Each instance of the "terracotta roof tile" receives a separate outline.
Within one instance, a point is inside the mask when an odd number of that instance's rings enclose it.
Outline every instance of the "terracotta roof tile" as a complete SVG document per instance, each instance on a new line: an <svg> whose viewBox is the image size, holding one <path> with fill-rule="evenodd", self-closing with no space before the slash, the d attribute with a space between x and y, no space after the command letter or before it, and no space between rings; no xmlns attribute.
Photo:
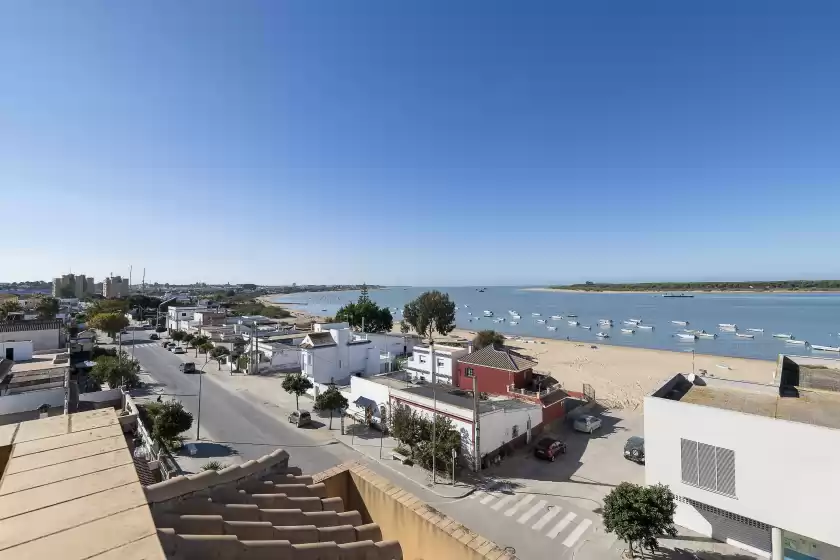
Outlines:
<svg viewBox="0 0 840 560"><path fill-rule="evenodd" d="M506 349L498 349L490 345L465 356L457 360L461 363L473 365L479 365L502 370L516 372L535 367L537 362L531 361L518 354Z"/></svg>

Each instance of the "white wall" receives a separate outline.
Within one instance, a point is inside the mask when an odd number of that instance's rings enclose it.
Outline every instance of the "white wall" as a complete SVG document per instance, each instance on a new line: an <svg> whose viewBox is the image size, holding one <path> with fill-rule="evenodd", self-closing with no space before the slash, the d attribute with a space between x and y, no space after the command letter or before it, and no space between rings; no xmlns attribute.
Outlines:
<svg viewBox="0 0 840 560"><path fill-rule="evenodd" d="M338 323L315 323L313 326L313 332L323 332L335 329L349 329L349 323L343 322Z"/></svg>
<svg viewBox="0 0 840 560"><path fill-rule="evenodd" d="M354 377L351 377L351 394L348 398L350 404L348 410L349 414L363 414L363 409L354 404L359 397L364 397L371 400L376 403L378 410L383 404L388 412L389 400L389 387L385 385L360 377ZM378 413L373 414L378 417Z"/></svg>
<svg viewBox="0 0 840 560"><path fill-rule="evenodd" d="M483 455L500 447L514 438L514 426L518 430L516 438L527 431L529 417L531 422L531 429L542 422L542 409L535 404L533 407L495 410L490 412L482 413L480 423L481 451Z"/></svg>
<svg viewBox="0 0 840 560"><path fill-rule="evenodd" d="M837 528L840 517L840 485L837 478L840 471L840 430L730 411L648 396L645 400L644 425L646 453L646 482L650 484L661 483L669 485L675 494L741 515L836 546L840 546L840 532ZM681 483L681 437L735 451L736 499ZM688 527L698 531L703 528Z"/></svg>
<svg viewBox="0 0 840 560"><path fill-rule="evenodd" d="M258 344L258 348L270 361L260 363L260 369L273 368L282 368L284 369L296 367L300 364L301 354L300 349L290 346L283 348L272 347L262 344Z"/></svg>
<svg viewBox="0 0 840 560"><path fill-rule="evenodd" d="M380 369L379 350L372 343L360 344L348 344L351 338L349 329L331 329L330 332L337 345L312 348L308 349L301 349L301 371L317 383L327 384L332 381L338 384L348 383L350 376L356 374L369 375L378 374Z"/></svg>
<svg viewBox="0 0 840 560"><path fill-rule="evenodd" d="M44 350L48 350L60 348L59 329L47 329L45 330L32 330L8 332L0 332L0 342L22 341L24 340L32 342L33 351Z"/></svg>
<svg viewBox="0 0 840 560"><path fill-rule="evenodd" d="M457 363L457 359L467 354L467 349L449 350L443 352L435 351L435 375L437 382L442 383L452 384L453 377ZM407 368L421 370L425 373L425 379L428 383L432 381L430 352L425 348L415 347L414 352L410 357L406 365ZM412 372L414 378L420 377Z"/></svg>
<svg viewBox="0 0 840 560"><path fill-rule="evenodd" d="M0 342L0 359L4 359L6 357L7 349L13 350L13 361L18 362L32 359L33 351L33 342L26 340L28 341Z"/></svg>
<svg viewBox="0 0 840 560"><path fill-rule="evenodd" d="M391 411L399 404L407 405L412 409L417 411L419 415L429 420L433 418L433 410L437 410L439 415L444 415L452 419L453 427L461 434L462 453L466 456L473 454L473 433L472 410L458 407L437 401L436 407L433 399L394 389L391 393L392 404ZM484 424L481 423L481 437L483 443L484 437Z"/></svg>
<svg viewBox="0 0 840 560"><path fill-rule="evenodd" d="M408 354L412 352L417 342L417 337L410 335L402 335L382 333L355 333L357 337L370 340L382 352L390 352L392 357L403 354L405 348Z"/></svg>

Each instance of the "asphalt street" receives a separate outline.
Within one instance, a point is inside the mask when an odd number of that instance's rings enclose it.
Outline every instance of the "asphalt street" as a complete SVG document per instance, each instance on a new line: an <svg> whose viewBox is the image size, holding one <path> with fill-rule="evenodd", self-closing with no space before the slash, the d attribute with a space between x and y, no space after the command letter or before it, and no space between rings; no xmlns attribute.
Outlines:
<svg viewBox="0 0 840 560"><path fill-rule="evenodd" d="M195 418L189 438L196 439L196 431L200 428L200 441L213 444L211 456L238 455L244 461L258 458L278 448L286 449L290 455L290 464L301 468L303 472L316 473L348 460L357 459L358 454L340 444L314 442L303 430L290 425L283 413L271 414L270 410L257 407L245 398L233 393L212 378L220 373L184 374L178 370L181 359L158 344L146 344L152 331L136 330L123 337L123 349L134 356L155 381L147 389L152 393L180 400ZM201 412L199 425L199 377L201 377ZM204 364L204 357L194 359L198 369ZM131 335L134 335L136 348L132 348Z"/></svg>

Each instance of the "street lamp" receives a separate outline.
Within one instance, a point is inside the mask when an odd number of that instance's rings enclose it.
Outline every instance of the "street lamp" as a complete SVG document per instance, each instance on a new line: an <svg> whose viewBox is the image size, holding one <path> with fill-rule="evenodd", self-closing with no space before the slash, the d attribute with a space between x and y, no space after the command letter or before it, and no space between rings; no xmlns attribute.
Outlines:
<svg viewBox="0 0 840 560"><path fill-rule="evenodd" d="M202 367L199 371L199 389L198 398L197 421L196 440L200 440L200 425L201 405L202 383L202 378L204 369L209 362L208 360Z"/></svg>

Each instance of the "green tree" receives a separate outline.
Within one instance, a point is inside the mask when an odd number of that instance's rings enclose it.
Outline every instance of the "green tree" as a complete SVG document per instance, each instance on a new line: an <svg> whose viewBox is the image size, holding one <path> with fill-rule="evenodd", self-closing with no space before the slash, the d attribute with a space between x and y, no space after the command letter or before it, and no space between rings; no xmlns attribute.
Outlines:
<svg viewBox="0 0 840 560"><path fill-rule="evenodd" d="M476 350L492 345L497 346L503 345L505 340L503 335L493 330L482 330L477 333L473 340L474 345Z"/></svg>
<svg viewBox="0 0 840 560"><path fill-rule="evenodd" d="M106 313L118 313L123 315L127 312L128 308L127 300L113 299L100 299L94 301L93 305L88 310L88 315L93 316Z"/></svg>
<svg viewBox="0 0 840 560"><path fill-rule="evenodd" d="M214 346L209 354L211 358L217 361L220 368L221 366L222 359L226 356L230 354L229 350L223 346Z"/></svg>
<svg viewBox="0 0 840 560"><path fill-rule="evenodd" d="M209 338L204 335L197 335L192 341L193 346L196 350L195 357L198 357L198 352L201 346L208 342L209 342Z"/></svg>
<svg viewBox="0 0 840 560"><path fill-rule="evenodd" d="M435 470L450 474L453 466L453 449L457 457L461 447L461 439L460 434L455 428L450 418L442 415L436 415L434 425L431 420L423 419L420 425L420 442L416 450L415 457L424 468L430 469L434 466Z"/></svg>
<svg viewBox="0 0 840 560"><path fill-rule="evenodd" d="M94 367L91 370L90 376L100 385L106 383L113 389L122 386L129 388L134 388L139 386L139 380L140 364L123 351L120 356L109 356L107 355L96 358Z"/></svg>
<svg viewBox="0 0 840 560"><path fill-rule="evenodd" d="M179 330L174 330L171 335L171 339L176 342L180 342L184 340L185 333L184 332Z"/></svg>
<svg viewBox="0 0 840 560"><path fill-rule="evenodd" d="M296 409L299 410L299 397L304 394L313 387L313 385L309 378L301 372L288 374L282 382L282 387L287 393L296 395Z"/></svg>
<svg viewBox="0 0 840 560"><path fill-rule="evenodd" d="M315 402L316 406L319 410L329 410L330 416L330 420L329 429L332 429L333 410L345 410L348 406L348 402L346 398L333 383L330 383L327 389L318 395Z"/></svg>
<svg viewBox="0 0 840 560"><path fill-rule="evenodd" d="M115 312L107 312L94 315L89 321L89 326L93 328L101 330L105 332L114 340L117 332L128 326L129 322L124 314Z"/></svg>
<svg viewBox="0 0 840 560"><path fill-rule="evenodd" d="M205 354L206 358L205 363L209 362L210 353L215 347L209 340L202 343L196 347L198 351L200 351ZM197 356L199 354L196 354L196 358Z"/></svg>
<svg viewBox="0 0 840 560"><path fill-rule="evenodd" d="M152 437L166 447L172 447L180 443L181 439L180 434L190 429L192 425L193 419L192 414L185 410L182 404L179 401L172 400L161 403L152 403L147 406L147 411L153 422Z"/></svg>
<svg viewBox="0 0 840 560"><path fill-rule="evenodd" d="M455 304L450 299L448 295L436 290L423 293L414 300L405 305L403 314L405 319L417 333L426 338L433 344L433 337L435 332L445 336L455 328Z"/></svg>
<svg viewBox="0 0 840 560"><path fill-rule="evenodd" d="M408 323L408 322L403 319L403 320L400 321L400 331L402 334L406 334L410 331L411 327Z"/></svg>
<svg viewBox="0 0 840 560"><path fill-rule="evenodd" d="M22 309L18 298L12 297L13 298L8 298L0 302L0 320L5 320L8 314L11 313L20 312Z"/></svg>
<svg viewBox="0 0 840 560"><path fill-rule="evenodd" d="M652 552L658 550L658 537L662 535L674 537L677 533L673 520L676 508L674 495L667 486L659 484L652 486L643 486L625 482L612 489L604 499L603 520L606 531L615 533L618 537L628 543L630 556L635 557L636 547L640 553L644 548Z"/></svg>
<svg viewBox="0 0 840 560"><path fill-rule="evenodd" d="M36 308L36 312L40 319L54 319L59 312L59 303L58 299L50 297L41 297Z"/></svg>
<svg viewBox="0 0 840 560"><path fill-rule="evenodd" d="M191 333L185 333L183 337L183 340L188 347L189 347L189 345L193 343L195 338L195 335Z"/></svg>
<svg viewBox="0 0 840 560"><path fill-rule="evenodd" d="M392 436L410 448L413 457L417 446L421 440L423 420L416 411L405 405L396 405L389 417L389 430Z"/></svg>
<svg viewBox="0 0 840 560"><path fill-rule="evenodd" d="M347 322L354 328L359 328L366 332L386 332L391 330L393 326L393 318L390 310L386 307L378 307L369 297L366 285L363 285L362 290L357 302L348 304L339 309L335 316L335 320Z"/></svg>

